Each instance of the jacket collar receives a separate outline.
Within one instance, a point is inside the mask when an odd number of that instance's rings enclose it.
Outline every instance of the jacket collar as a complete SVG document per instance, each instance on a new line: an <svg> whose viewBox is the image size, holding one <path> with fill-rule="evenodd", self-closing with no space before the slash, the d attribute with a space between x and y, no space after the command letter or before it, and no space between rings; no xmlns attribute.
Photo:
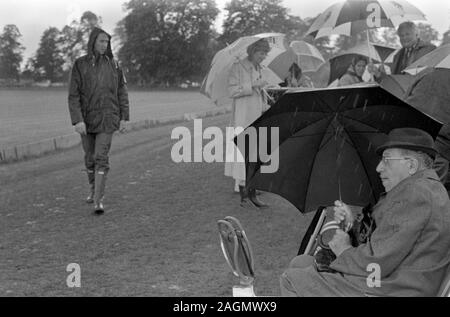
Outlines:
<svg viewBox="0 0 450 317"><path fill-rule="evenodd" d="M439 182L440 180L435 170L431 169L426 169L421 171L420 171L409 177L408 177L395 186L391 191L385 194L386 197L390 197L394 196L405 187L414 182L418 179L429 179L434 180Z"/></svg>
<svg viewBox="0 0 450 317"><path fill-rule="evenodd" d="M423 41L419 38L418 38L416 42L413 46L409 48L411 51L415 51L419 49L428 45L428 44ZM404 47L402 48L405 52L406 51L409 49Z"/></svg>
<svg viewBox="0 0 450 317"><path fill-rule="evenodd" d="M255 68L253 64L248 58L248 56L240 61L244 68L249 72L251 72L251 70ZM263 66L261 64L259 68L256 68L258 70L262 69Z"/></svg>

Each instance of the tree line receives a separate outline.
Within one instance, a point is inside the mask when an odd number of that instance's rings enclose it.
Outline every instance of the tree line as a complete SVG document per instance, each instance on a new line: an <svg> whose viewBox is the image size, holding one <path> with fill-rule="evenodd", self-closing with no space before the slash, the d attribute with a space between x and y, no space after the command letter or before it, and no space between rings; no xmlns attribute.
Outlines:
<svg viewBox="0 0 450 317"><path fill-rule="evenodd" d="M211 60L216 52L240 37L265 32L277 32L286 34L288 41L303 39L317 46L325 58L349 48L357 42L365 40L365 33L359 38L340 37L331 43L329 38L314 40L304 36L315 17L303 19L290 14L289 9L282 5L282 0L230 0L225 7L226 14L222 26L222 32L218 33L213 26L219 13L215 0L131 0L124 4L125 17L117 23L113 36L113 50L125 71L128 82L145 86L174 86L186 81L200 82L209 69ZM46 80L53 82L66 82L75 59L85 54L90 31L96 26L101 27L102 17L90 11L85 11L79 20L75 20L61 29L50 27L43 32L38 48L34 55L26 61L24 69L21 69L24 48L20 41L22 35L16 25L6 25L0 35L0 79L17 81L21 79ZM399 44L394 29L387 29L383 33L379 33L370 40L389 45ZM418 24L422 39L437 42L440 34L428 24ZM442 43L450 43L450 30L443 35Z"/></svg>

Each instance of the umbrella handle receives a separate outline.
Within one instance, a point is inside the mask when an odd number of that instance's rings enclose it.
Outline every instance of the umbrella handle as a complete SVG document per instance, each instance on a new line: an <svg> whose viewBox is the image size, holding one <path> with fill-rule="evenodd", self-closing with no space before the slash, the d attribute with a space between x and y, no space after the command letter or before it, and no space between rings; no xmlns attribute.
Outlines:
<svg viewBox="0 0 450 317"><path fill-rule="evenodd" d="M343 222L339 222L332 220L334 221L327 222L322 228L318 236L318 242L319 246L323 249L331 250L331 249L328 244L326 244L323 240L323 233L327 232L327 231L340 229L347 233L352 228L352 224L346 224Z"/></svg>

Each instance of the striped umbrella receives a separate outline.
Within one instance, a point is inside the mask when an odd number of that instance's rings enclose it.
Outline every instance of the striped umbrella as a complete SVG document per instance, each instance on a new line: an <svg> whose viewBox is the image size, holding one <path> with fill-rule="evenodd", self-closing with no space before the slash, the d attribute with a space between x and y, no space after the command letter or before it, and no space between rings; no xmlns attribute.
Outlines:
<svg viewBox="0 0 450 317"><path fill-rule="evenodd" d="M272 72L280 79L279 82L283 81L289 73L289 69L293 63L297 63L303 72L315 71L319 66L325 62L325 61L319 51L314 46L303 41L293 41L289 46L289 48L273 48L269 53L262 63L268 70Z"/></svg>
<svg viewBox="0 0 450 317"><path fill-rule="evenodd" d="M425 20L425 15L417 8L404 0L345 0L347 1L337 3L331 6L322 13L313 23L307 33L317 39L321 37L337 34L351 36L363 31L383 27L395 27L404 21L417 20Z"/></svg>
<svg viewBox="0 0 450 317"><path fill-rule="evenodd" d="M324 58L316 47L304 41L294 41L290 43L290 46L293 50L297 56L297 63L303 71L312 71L317 69L321 64L325 62Z"/></svg>

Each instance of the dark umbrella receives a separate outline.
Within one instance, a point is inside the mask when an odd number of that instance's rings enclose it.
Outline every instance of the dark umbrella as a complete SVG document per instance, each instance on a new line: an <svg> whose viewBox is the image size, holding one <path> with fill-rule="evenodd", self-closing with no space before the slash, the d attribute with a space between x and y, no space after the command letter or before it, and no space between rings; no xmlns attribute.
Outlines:
<svg viewBox="0 0 450 317"><path fill-rule="evenodd" d="M395 95L414 107L444 123L436 140L436 146L440 154L450 161L450 109L448 106L450 103L450 69L437 69L429 68L414 76L409 74L391 75L384 77L380 84L383 88Z"/></svg>
<svg viewBox="0 0 450 317"><path fill-rule="evenodd" d="M273 173L261 173L261 161L249 162L249 151L245 154L247 170L247 186L278 194L288 200L302 212L309 212L320 206L332 205L336 199L341 199L348 204L362 206L376 201L383 189L375 169L380 159L375 152L376 147L384 141L386 136L392 129L400 127L415 127L425 130L435 137L441 127L440 123L404 102L377 85L291 91L282 96L279 101L250 126L258 129L263 128L279 127L279 169ZM270 136L265 147L271 149ZM251 144L254 151L257 144ZM276 155L276 151L271 154Z"/></svg>
<svg viewBox="0 0 450 317"><path fill-rule="evenodd" d="M415 80L414 76L407 74L398 74L394 75L388 75L384 77L379 85L392 94L396 96L401 99L404 99L406 93Z"/></svg>

